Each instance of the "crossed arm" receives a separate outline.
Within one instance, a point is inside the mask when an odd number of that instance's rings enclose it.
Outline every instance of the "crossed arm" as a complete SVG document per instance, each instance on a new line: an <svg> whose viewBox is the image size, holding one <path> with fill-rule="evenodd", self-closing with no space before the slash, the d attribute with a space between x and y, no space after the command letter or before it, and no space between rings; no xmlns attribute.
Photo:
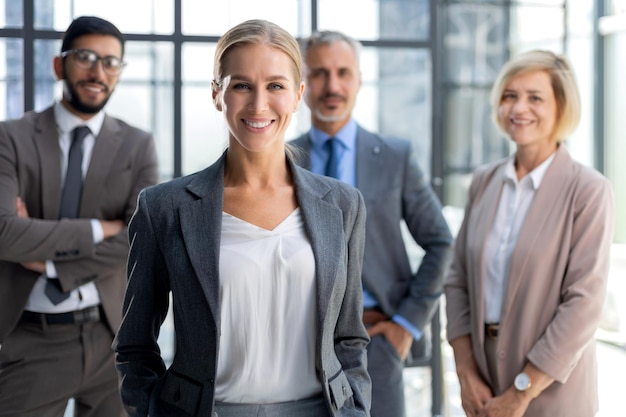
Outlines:
<svg viewBox="0 0 626 417"><path fill-rule="evenodd" d="M104 240L118 234L123 230L124 226L123 222L120 220L99 220L100 225L102 228ZM40 273L44 273L46 269L45 264L45 259L40 261L36 261L22 262L21 265L25 268ZM29 218L28 211L24 202L20 197L16 197L16 215L21 218Z"/></svg>

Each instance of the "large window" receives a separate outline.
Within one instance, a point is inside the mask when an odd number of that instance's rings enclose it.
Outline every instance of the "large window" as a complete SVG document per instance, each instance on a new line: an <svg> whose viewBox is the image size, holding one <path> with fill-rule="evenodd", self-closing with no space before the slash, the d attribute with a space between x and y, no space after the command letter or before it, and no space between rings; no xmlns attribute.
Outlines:
<svg viewBox="0 0 626 417"><path fill-rule="evenodd" d="M268 19L280 25L297 37L304 36L317 28L341 30L363 41L365 46L362 63L364 83L355 111L356 119L366 127L413 141L418 150L423 168L430 173L431 160L432 54L429 0L355 0L342 2L340 11L336 2L320 0L252 2L244 0L210 3L203 0L110 0L104 3L87 0L30 0L18 1L0 0L3 13L0 20L0 118L14 118L31 109L42 110L60 95L60 83L53 78L52 59L59 52L61 35L74 17L81 15L97 15L113 21L127 37L126 60L128 64L107 107L109 113L153 133L157 143L162 181L205 168L220 155L227 143L226 129L221 115L213 107L210 91L214 48L219 36L236 23L251 18ZM308 110L303 103L287 134L288 140L309 128ZM358 10L360 19L344 19ZM381 112L382 108L394 110Z"/></svg>

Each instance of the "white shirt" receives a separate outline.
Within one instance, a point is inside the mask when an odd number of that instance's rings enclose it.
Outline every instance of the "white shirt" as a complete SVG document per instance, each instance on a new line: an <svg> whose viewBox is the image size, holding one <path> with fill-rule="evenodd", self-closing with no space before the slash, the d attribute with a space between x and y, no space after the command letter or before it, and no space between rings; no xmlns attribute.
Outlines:
<svg viewBox="0 0 626 417"><path fill-rule="evenodd" d="M500 319L503 299L508 282L511 258L519 234L529 208L548 168L556 154L554 153L519 181L517 180L513 156L508 163L503 178L504 183L493 225L488 235L484 254L485 268L484 286L485 318L485 323L499 323Z"/></svg>
<svg viewBox="0 0 626 417"><path fill-rule="evenodd" d="M215 397L220 402L266 404L304 399L322 393L322 388L315 372L316 330L316 292L314 255L305 231L300 211L298 208L272 231L258 227L223 212L219 269L220 283L221 334L219 348Z"/></svg>
<svg viewBox="0 0 626 417"><path fill-rule="evenodd" d="M84 179L88 169L96 138L100 131L104 120L105 114L101 111L88 120L84 121L71 113L59 102L54 103L54 113L58 131L59 143L62 157L60 163L62 187L64 183L73 131L78 125L87 125L90 129L91 133L86 136L83 142L82 174ZM53 304L44 293L47 277L54 278L58 277L53 262L48 260L46 264L46 274L39 277L34 286L30 296L25 306L25 310L46 313L58 313L79 310L100 304L100 299L95 283L91 282L81 286L71 292L70 297L57 305ZM94 243L99 243L104 239L102 227L97 219L92 219L91 223Z"/></svg>

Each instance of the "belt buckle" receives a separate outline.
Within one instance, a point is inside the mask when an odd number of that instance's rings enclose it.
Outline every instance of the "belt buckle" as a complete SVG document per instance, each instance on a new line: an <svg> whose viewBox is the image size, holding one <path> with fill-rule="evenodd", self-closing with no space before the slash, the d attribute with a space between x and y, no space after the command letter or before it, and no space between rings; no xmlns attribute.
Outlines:
<svg viewBox="0 0 626 417"><path fill-rule="evenodd" d="M498 337L499 333L499 324L495 323L497 324L486 324L485 327L485 332L486 336L492 339L496 339Z"/></svg>
<svg viewBox="0 0 626 417"><path fill-rule="evenodd" d="M88 322L94 322L100 320L100 315L98 307L92 307L73 312L74 322L76 324L82 324Z"/></svg>

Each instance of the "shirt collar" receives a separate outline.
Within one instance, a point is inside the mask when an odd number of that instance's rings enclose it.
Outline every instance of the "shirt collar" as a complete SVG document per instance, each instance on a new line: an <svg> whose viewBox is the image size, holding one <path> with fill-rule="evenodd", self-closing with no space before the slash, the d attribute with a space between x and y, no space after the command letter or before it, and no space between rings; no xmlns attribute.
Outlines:
<svg viewBox="0 0 626 417"><path fill-rule="evenodd" d="M532 185L535 190L538 189L542 181L547 170L551 163L554 159L556 155L556 150L543 162L538 166L531 171L527 175L530 179ZM507 163L505 170L505 179L514 181L516 183L518 182L515 170L514 160L515 162L515 156L512 156Z"/></svg>
<svg viewBox="0 0 626 417"><path fill-rule="evenodd" d="M54 105L54 113L56 122L59 129L63 134L69 134L78 126L84 125L88 126L93 136L97 137L102 127L105 115L104 111L101 110L88 120L84 120L71 113L60 101L56 101Z"/></svg>
<svg viewBox="0 0 626 417"><path fill-rule="evenodd" d="M353 150L355 148L357 129L357 123L351 118L346 125L342 128L336 134L332 136L342 143L343 147L349 150ZM312 126L310 133L310 137L312 142L312 146L318 149L322 149L327 139L331 137L330 135Z"/></svg>

